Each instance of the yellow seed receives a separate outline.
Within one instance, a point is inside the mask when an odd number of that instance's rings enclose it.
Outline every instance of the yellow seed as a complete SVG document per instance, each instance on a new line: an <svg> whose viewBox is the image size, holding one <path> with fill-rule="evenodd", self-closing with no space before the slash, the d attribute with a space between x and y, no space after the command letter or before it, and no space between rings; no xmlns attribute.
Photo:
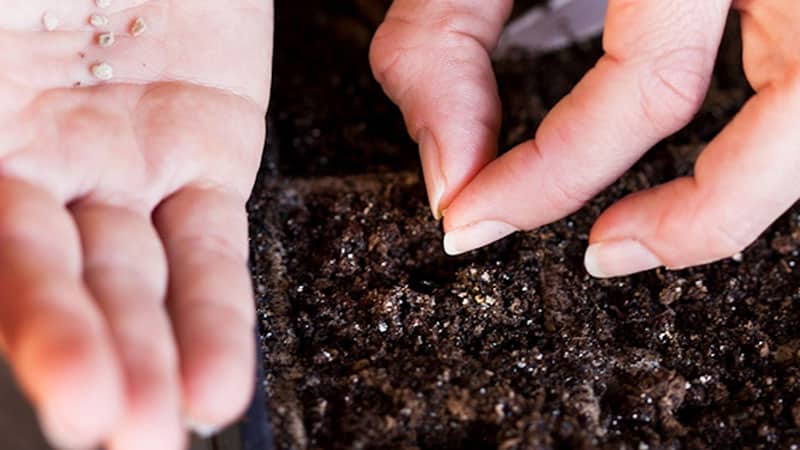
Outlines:
<svg viewBox="0 0 800 450"><path fill-rule="evenodd" d="M104 62L93 65L91 68L91 73L98 79L103 81L107 81L113 78L113 68L108 64Z"/></svg>
<svg viewBox="0 0 800 450"><path fill-rule="evenodd" d="M106 48L111 46L116 42L115 36L113 32L102 33L102 34L98 35L98 43L101 47Z"/></svg>
<svg viewBox="0 0 800 450"><path fill-rule="evenodd" d="M92 26L99 28L104 27L108 25L109 21L108 17L103 15L97 14L93 14L92 16L91 14L89 21Z"/></svg>
<svg viewBox="0 0 800 450"><path fill-rule="evenodd" d="M103 9L110 7L111 3L111 0L95 0L96 5L100 8L104 8Z"/></svg>
<svg viewBox="0 0 800 450"><path fill-rule="evenodd" d="M42 23L46 31L54 31L59 25L59 21L58 17L54 14L50 12L45 12L42 18Z"/></svg>
<svg viewBox="0 0 800 450"><path fill-rule="evenodd" d="M135 37L139 36L147 31L147 25L143 18L140 17L135 19L131 26L130 31L131 35Z"/></svg>

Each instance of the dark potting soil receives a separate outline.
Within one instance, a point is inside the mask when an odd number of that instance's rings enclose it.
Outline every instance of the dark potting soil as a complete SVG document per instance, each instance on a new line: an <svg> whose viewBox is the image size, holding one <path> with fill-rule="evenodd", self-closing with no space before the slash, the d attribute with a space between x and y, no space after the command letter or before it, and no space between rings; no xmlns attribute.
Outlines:
<svg viewBox="0 0 800 450"><path fill-rule="evenodd" d="M582 258L592 222L604 208L624 195L690 172L693 159L751 94L739 67L740 48L735 27L731 27L707 101L694 123L658 146L641 162L574 216L455 259L442 254L440 226L430 216L413 145L405 134L400 116L371 79L365 57L370 33L379 19L369 19L357 2L279 1L276 70L269 149L251 204L252 260L258 298L268 400L279 449L297 449L760 448L791 448L800 445L800 249L800 208L794 207L737 259L683 271L658 270L615 280L594 280L583 271ZM501 142L503 149L530 137L547 110L564 95L601 53L597 41L536 59L520 54L496 64L506 114Z"/></svg>

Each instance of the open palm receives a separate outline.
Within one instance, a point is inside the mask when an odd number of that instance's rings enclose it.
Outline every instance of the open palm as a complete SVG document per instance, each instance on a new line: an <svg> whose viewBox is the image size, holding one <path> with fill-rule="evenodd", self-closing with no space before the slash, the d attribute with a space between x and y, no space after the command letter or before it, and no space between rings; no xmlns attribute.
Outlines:
<svg viewBox="0 0 800 450"><path fill-rule="evenodd" d="M252 296L247 267L247 231L244 205L257 171L264 134L263 118L268 101L272 37L272 2L268 0L116 0L104 11L92 1L0 0L0 131L0 341L20 383L36 407L45 430L55 445L85 448L102 442L113 449L177 449L185 442L184 423L206 432L235 418L245 406L253 385ZM112 79L101 82L91 70L102 62L114 69ZM97 45L98 34L113 30L117 40L110 48ZM145 21L147 30L134 38L129 31L137 17ZM97 28L88 23L92 13L109 17L108 25ZM44 14L60 23L54 31L44 31Z"/></svg>

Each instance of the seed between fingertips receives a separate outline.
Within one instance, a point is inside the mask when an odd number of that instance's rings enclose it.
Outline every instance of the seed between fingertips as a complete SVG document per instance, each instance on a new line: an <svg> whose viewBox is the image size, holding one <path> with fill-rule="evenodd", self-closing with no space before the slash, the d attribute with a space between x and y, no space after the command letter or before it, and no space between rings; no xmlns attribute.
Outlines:
<svg viewBox="0 0 800 450"><path fill-rule="evenodd" d="M100 8L104 8L103 9L110 7L111 3L111 0L95 0L96 5Z"/></svg>
<svg viewBox="0 0 800 450"><path fill-rule="evenodd" d="M103 15L97 14L93 14L92 16L91 14L89 21L91 25L98 28L107 26L109 22L109 21L108 17Z"/></svg>
<svg viewBox="0 0 800 450"><path fill-rule="evenodd" d="M102 34L98 35L98 43L101 47L106 48L111 46L116 42L115 36L113 32L102 33Z"/></svg>
<svg viewBox="0 0 800 450"><path fill-rule="evenodd" d="M45 12L42 18L42 23L46 31L54 31L59 25L59 21L58 17L54 14L50 12Z"/></svg>
<svg viewBox="0 0 800 450"><path fill-rule="evenodd" d="M91 69L92 74L98 79L103 81L107 81L113 78L113 68L109 64L102 62L104 63L99 63L92 66Z"/></svg>
<svg viewBox="0 0 800 450"><path fill-rule="evenodd" d="M135 37L139 36L147 31L147 25L143 18L139 17L132 24L130 30L131 35Z"/></svg>

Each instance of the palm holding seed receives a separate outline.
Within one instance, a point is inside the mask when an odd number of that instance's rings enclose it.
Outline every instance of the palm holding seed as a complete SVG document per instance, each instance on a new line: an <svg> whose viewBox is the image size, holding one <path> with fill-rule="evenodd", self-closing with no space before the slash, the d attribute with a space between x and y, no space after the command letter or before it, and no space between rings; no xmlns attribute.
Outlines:
<svg viewBox="0 0 800 450"><path fill-rule="evenodd" d="M186 422L205 432L225 424L243 410L253 385L252 296L247 267L247 227L244 207L258 168L264 132L263 117L268 103L272 36L272 1L164 1L64 2L56 0L0 0L0 83L0 265L0 343L21 385L33 402L51 441L65 447L88 447L104 442L112 449L180 448Z"/></svg>

